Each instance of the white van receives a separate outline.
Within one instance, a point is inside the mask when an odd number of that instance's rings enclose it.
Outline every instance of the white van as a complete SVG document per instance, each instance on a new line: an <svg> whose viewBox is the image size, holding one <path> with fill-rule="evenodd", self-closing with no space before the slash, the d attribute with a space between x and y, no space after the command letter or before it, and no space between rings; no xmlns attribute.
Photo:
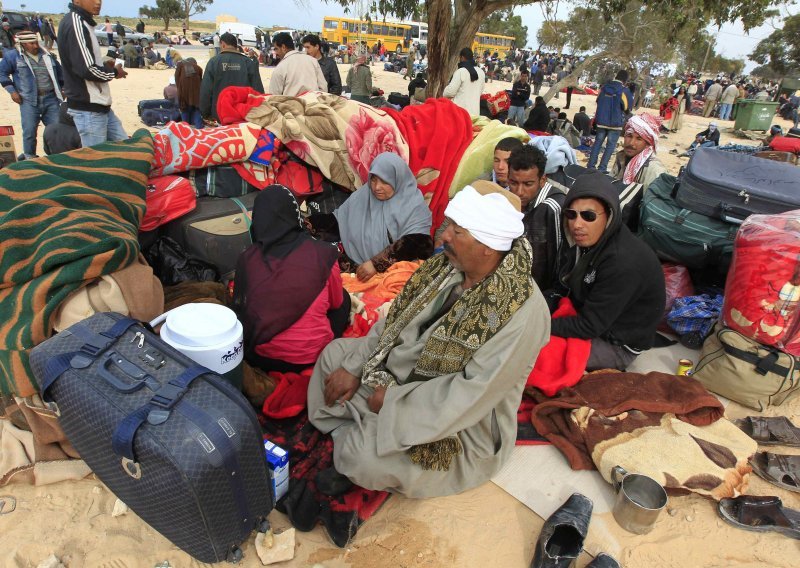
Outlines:
<svg viewBox="0 0 800 568"><path fill-rule="evenodd" d="M257 26L245 23L237 22L224 22L220 24L219 30L220 36L224 33L230 33L237 37L245 47L256 47L256 30ZM262 46L269 43L269 35L261 28L261 36Z"/></svg>

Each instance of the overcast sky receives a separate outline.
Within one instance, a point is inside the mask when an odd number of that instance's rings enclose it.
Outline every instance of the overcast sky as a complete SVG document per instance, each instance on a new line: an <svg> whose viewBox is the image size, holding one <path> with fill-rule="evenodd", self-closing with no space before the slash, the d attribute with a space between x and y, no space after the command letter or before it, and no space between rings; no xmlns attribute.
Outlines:
<svg viewBox="0 0 800 568"><path fill-rule="evenodd" d="M275 0L216 0L206 13L196 18L212 20L221 13L234 15L241 21L262 25L315 30L320 30L324 15L344 15L344 9L337 4L327 4L319 0L305 0L304 5L299 5L291 0L279 2ZM740 22L724 25L718 34L717 51L729 58L746 58L760 40L769 35L773 29L770 25L761 26L745 34ZM103 15L136 17L139 6L145 4L155 5L155 0L103 0ZM0 0L7 10L20 9L20 4L24 2L26 11L52 11L66 9L67 2L63 0ZM519 7L515 11L523 17L523 22L529 29L529 45L536 47L536 33L544 19L540 7L536 5ZM559 7L559 17L564 18L569 14L570 8L569 4L562 2ZM750 69L756 65L749 62L746 69ZM709 31L716 32L716 27Z"/></svg>

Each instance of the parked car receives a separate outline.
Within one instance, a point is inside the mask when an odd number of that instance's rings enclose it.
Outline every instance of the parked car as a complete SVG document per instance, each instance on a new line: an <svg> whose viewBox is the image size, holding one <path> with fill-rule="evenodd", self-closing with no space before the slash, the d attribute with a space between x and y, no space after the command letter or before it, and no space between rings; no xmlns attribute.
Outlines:
<svg viewBox="0 0 800 568"><path fill-rule="evenodd" d="M17 32L29 29L29 19L23 14L19 12L8 11L4 11L0 17L0 19L8 19L12 32L16 34Z"/></svg>
<svg viewBox="0 0 800 568"><path fill-rule="evenodd" d="M214 34L212 33L206 33L208 34L203 34L199 36L199 40L204 46L208 46L213 44L213 38Z"/></svg>
<svg viewBox="0 0 800 568"><path fill-rule="evenodd" d="M154 41L154 36L149 34L136 32L135 30L127 26L123 26L125 33L125 37L124 39L129 41L132 39L138 42L143 47ZM105 28L105 23L100 23L95 29L95 34L101 46L108 46L108 37ZM116 30L113 35L114 42L119 45L121 42ZM114 28L116 28L116 24L114 24Z"/></svg>

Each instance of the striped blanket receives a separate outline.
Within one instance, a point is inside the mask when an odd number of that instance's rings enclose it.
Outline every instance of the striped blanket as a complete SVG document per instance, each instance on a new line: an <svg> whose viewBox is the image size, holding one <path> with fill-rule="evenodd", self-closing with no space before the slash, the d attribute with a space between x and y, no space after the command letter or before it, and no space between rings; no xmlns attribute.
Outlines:
<svg viewBox="0 0 800 568"><path fill-rule="evenodd" d="M147 130L140 130L130 139L17 163L0 171L0 393L25 397L35 394L38 389L28 362L28 351L51 335L51 317L58 306L68 295L92 279L114 272L134 262L139 254L137 230L145 209L145 188L153 154L152 140Z"/></svg>

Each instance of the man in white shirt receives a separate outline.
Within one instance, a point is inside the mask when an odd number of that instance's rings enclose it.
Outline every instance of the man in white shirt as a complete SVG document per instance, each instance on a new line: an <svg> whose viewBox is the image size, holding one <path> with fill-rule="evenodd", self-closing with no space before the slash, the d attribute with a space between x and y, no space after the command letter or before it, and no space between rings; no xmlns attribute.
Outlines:
<svg viewBox="0 0 800 568"><path fill-rule="evenodd" d="M327 93L328 87L320 66L316 59L306 54L296 50L291 36L284 31L273 36L273 45L276 55L281 60L272 75L269 86L269 94L295 96L307 91L319 91Z"/></svg>
<svg viewBox="0 0 800 568"><path fill-rule="evenodd" d="M467 47L461 50L459 65L450 82L443 91L443 96L449 99L466 110L472 116L478 116L480 112L480 99L485 83L485 74L475 63L473 54L471 49Z"/></svg>

